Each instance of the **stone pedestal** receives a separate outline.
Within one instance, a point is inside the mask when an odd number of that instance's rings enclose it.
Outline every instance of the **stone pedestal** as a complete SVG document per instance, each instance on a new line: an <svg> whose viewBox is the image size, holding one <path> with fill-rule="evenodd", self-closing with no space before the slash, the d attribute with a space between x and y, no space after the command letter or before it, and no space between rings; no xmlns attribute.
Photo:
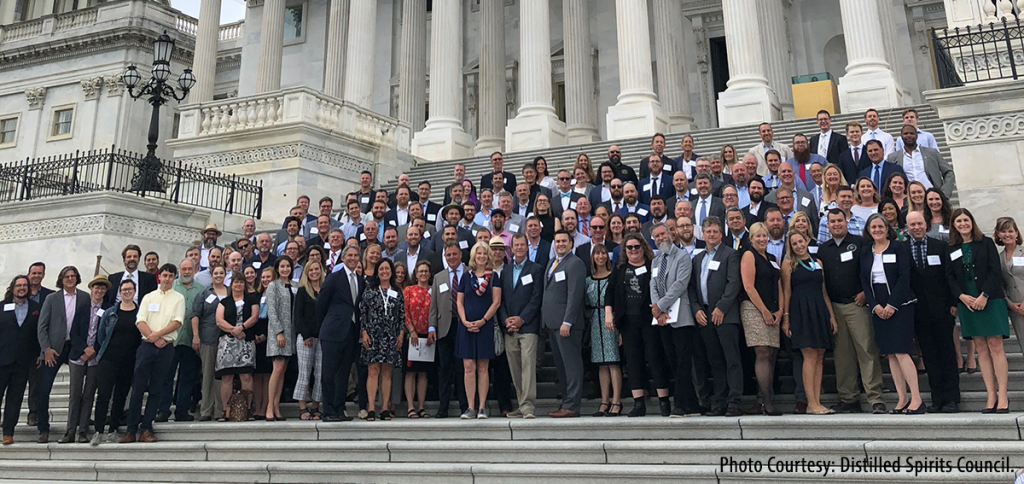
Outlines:
<svg viewBox="0 0 1024 484"><path fill-rule="evenodd" d="M651 65L652 58L647 4L647 0L616 0L616 28L618 47L620 93L617 97L617 103L609 108L606 118L607 138L611 140L642 136L649 136L657 132L665 132L668 127L668 118L661 107L653 90L653 75Z"/></svg>
<svg viewBox="0 0 1024 484"><path fill-rule="evenodd" d="M946 140L956 177L959 206L970 209L982 231L991 235L997 217L1010 216L1019 221L1024 219L1024 209L1019 201L1024 199L1024 81L996 81L989 83L972 84L962 87L924 92L924 97L936 110L945 127Z"/></svg>
<svg viewBox="0 0 1024 484"><path fill-rule="evenodd" d="M566 126L551 112L550 114L540 114L529 116L519 116L507 122L506 131L506 139L507 151L511 152L537 148L543 148L555 146L561 146L566 144L567 132Z"/></svg>
<svg viewBox="0 0 1024 484"><path fill-rule="evenodd" d="M418 157L433 161L441 161L468 157L473 155L475 144L472 136L460 128L452 127L441 127L416 133L412 145L413 153Z"/></svg>
<svg viewBox="0 0 1024 484"><path fill-rule="evenodd" d="M782 113L778 97L769 85L762 57L760 19L751 13L757 12L757 2L753 0L723 0L722 5L727 47L729 54L729 66L730 78L728 82L728 88L719 95L718 104L719 126L724 127L774 121L782 118Z"/></svg>
<svg viewBox="0 0 1024 484"><path fill-rule="evenodd" d="M520 3L520 82L519 87L521 102L516 118L508 121L505 132L506 150L510 152L564 145L566 141L567 130L565 124L557 118L552 102L551 60L549 0L529 0Z"/></svg>

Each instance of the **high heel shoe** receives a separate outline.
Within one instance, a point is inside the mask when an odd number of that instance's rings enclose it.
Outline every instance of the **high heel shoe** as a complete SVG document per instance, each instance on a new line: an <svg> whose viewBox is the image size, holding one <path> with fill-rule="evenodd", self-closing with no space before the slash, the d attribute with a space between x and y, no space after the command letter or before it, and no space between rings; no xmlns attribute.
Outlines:
<svg viewBox="0 0 1024 484"><path fill-rule="evenodd" d="M622 403L612 403L607 411L604 416L609 417L616 417L621 416L622 412ZM613 411L614 410L617 406L617 410Z"/></svg>
<svg viewBox="0 0 1024 484"><path fill-rule="evenodd" d="M892 410L888 412L891 414L902 414L906 413L906 412L909 407L909 401L906 405L901 408L897 407Z"/></svg>
<svg viewBox="0 0 1024 484"><path fill-rule="evenodd" d="M608 402L602 402L599 407L598 411L591 415L594 417L602 417L607 415L610 406Z"/></svg>
<svg viewBox="0 0 1024 484"><path fill-rule="evenodd" d="M784 414L775 408L772 404L761 404L761 411L762 415L767 416L780 416Z"/></svg>
<svg viewBox="0 0 1024 484"><path fill-rule="evenodd" d="M906 408L903 413L906 415L919 415L926 414L927 410L926 405L922 402L917 408L912 410ZM909 403L908 406L909 408Z"/></svg>
<svg viewBox="0 0 1024 484"><path fill-rule="evenodd" d="M996 414L1008 414L1009 412L1009 408L1007 407L1005 408L996 408L995 411Z"/></svg>
<svg viewBox="0 0 1024 484"><path fill-rule="evenodd" d="M995 414L997 411L996 407L992 407L990 408L986 408L981 411L982 414Z"/></svg>

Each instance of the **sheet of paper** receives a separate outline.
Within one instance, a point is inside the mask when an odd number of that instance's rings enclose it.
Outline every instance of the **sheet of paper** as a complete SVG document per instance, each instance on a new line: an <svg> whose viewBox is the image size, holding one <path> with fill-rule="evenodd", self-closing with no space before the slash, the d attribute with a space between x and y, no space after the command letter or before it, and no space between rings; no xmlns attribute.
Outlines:
<svg viewBox="0 0 1024 484"><path fill-rule="evenodd" d="M414 345L410 343L407 357L409 361L433 362L435 358L435 345L427 346L427 338L422 337L418 338L417 345Z"/></svg>

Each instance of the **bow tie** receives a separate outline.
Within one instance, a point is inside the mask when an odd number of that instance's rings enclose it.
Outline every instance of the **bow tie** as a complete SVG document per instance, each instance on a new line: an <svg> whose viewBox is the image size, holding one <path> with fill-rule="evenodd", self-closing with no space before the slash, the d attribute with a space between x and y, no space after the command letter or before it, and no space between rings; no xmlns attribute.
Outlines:
<svg viewBox="0 0 1024 484"><path fill-rule="evenodd" d="M561 198L570 198L571 194L571 192L567 193L560 193Z"/></svg>

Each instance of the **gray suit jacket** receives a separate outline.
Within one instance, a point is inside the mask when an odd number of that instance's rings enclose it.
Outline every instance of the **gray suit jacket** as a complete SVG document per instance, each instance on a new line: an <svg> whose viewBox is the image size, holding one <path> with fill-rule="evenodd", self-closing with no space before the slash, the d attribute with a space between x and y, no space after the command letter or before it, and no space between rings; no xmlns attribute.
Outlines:
<svg viewBox="0 0 1024 484"><path fill-rule="evenodd" d="M570 251L552 274L551 267L558 258L552 258L547 264L544 274L544 310L542 314L542 325L551 330L558 330L564 322L574 326L584 324L585 280L587 276L587 272L582 261ZM558 276L561 272L565 277Z"/></svg>
<svg viewBox="0 0 1024 484"><path fill-rule="evenodd" d="M543 293L543 267L526 259L518 282L513 281L513 263L507 263L501 273L502 291L502 301L498 309L498 319L499 327L504 329L504 320L513 316L519 316L523 321L523 325L518 332L522 334L537 334L540 328L540 317ZM528 284L523 284L523 278L528 274L533 280Z"/></svg>
<svg viewBox="0 0 1024 484"><path fill-rule="evenodd" d="M41 308L37 329L37 334L40 346L41 355L48 349L52 348L59 353L62 352L68 337L68 325L64 303L64 291L60 289L46 297ZM77 288L76 293L77 297L75 315L75 321L71 324L88 324L91 305L89 293Z"/></svg>
<svg viewBox="0 0 1024 484"><path fill-rule="evenodd" d="M932 185L942 191L947 198L951 198L953 193L956 189L956 182L954 170L950 164L941 155L939 151L928 147L920 146L921 154L927 176ZM887 156L886 161L894 163L904 168L903 163L905 150L901 149Z"/></svg>
<svg viewBox="0 0 1024 484"><path fill-rule="evenodd" d="M451 287L451 280L449 271L442 267L440 272L435 275L432 284L432 288L430 296L430 306L428 320L429 327L434 327L436 332L436 339L444 338L452 330L451 325L452 314L451 309L451 291L456 291L459 289ZM468 268L463 267L463 277L468 273ZM443 293L440 289L443 284L447 288Z"/></svg>
<svg viewBox="0 0 1024 484"><path fill-rule="evenodd" d="M691 276L692 264L690 257L687 252L673 245L669 253L662 253L655 257L652 263L652 275L650 287L651 301L659 307L663 312L668 311L678 299L680 303L677 322L669 324L675 328L694 325L693 315L690 309L689 300L687 292ZM665 275L660 273L655 278L653 273L654 269L660 269L662 260L668 258ZM656 279L666 277L666 290L663 294L659 289Z"/></svg>

